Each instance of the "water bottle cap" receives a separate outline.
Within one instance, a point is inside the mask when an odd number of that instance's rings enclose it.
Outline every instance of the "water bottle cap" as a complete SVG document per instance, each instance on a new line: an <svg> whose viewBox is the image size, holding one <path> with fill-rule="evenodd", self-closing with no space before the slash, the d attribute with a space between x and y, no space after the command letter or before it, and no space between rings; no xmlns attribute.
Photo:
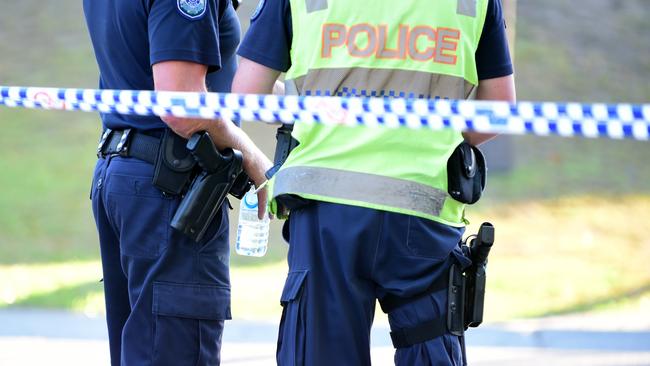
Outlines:
<svg viewBox="0 0 650 366"><path fill-rule="evenodd" d="M250 192L246 193L243 199L243 202L246 207L250 209L254 209L258 207L258 202L257 195L252 192L254 191L248 191Z"/></svg>

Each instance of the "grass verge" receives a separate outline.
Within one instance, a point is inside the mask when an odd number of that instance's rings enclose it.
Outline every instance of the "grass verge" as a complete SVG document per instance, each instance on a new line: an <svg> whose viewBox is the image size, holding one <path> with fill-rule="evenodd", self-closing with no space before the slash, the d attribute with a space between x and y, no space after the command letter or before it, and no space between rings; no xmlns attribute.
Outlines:
<svg viewBox="0 0 650 366"><path fill-rule="evenodd" d="M485 207L474 214L468 233L474 232L481 221L491 221L496 227L496 242L491 254L488 269L488 293L486 301L486 319L493 321L577 312L610 310L618 308L635 309L647 309L650 304L650 272L646 270L650 251L650 241L643 230L647 224L650 202L650 196L627 196L614 198L583 197ZM91 314L103 312L101 269L98 261L77 261L45 264L0 265L0 307L17 306L66 308ZM233 314L236 318L255 319L277 319L281 311L279 300L287 270L286 263L282 261L254 266L232 263ZM239 257L236 262L256 259Z"/></svg>

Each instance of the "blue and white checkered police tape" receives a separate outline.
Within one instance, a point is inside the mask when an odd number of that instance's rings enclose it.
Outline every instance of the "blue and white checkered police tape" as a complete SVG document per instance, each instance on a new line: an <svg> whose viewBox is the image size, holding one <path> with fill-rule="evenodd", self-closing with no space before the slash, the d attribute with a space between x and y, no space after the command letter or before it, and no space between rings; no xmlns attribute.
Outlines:
<svg viewBox="0 0 650 366"><path fill-rule="evenodd" d="M622 138L645 140L650 139L650 104L594 104L538 102L521 102L514 104L501 102L418 99L302 96L248 95L213 93L165 92L120 90L74 89L0 86L0 105L30 108L93 111L108 113L206 118L222 117L271 123L314 123L340 125L355 125L437 129L446 128L468 131L513 134L521 134Z"/></svg>

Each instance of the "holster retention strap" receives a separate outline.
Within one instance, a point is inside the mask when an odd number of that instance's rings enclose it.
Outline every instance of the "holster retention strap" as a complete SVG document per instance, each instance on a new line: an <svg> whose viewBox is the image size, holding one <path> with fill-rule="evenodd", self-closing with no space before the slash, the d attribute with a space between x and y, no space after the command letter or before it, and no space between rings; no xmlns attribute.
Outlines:
<svg viewBox="0 0 650 366"><path fill-rule="evenodd" d="M383 312L387 314L391 312L402 305L410 303L415 301L430 294L447 288L448 283L448 279L444 276L440 276L433 281L427 289L420 293L416 295L409 297L400 297L395 295L389 294L385 296L379 300L380 306Z"/></svg>
<svg viewBox="0 0 650 366"><path fill-rule="evenodd" d="M444 315L433 320L419 324L420 325L410 328L404 328L391 331L390 335L394 346L396 349L409 347L413 345L425 342L443 335L447 332L447 320Z"/></svg>

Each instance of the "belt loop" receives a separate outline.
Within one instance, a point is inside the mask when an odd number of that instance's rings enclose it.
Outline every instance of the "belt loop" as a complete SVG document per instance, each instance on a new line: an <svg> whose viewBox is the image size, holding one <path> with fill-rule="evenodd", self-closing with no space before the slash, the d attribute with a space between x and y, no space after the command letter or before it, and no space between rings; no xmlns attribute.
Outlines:
<svg viewBox="0 0 650 366"><path fill-rule="evenodd" d="M131 134L132 129L128 128L130 129L127 129L123 130L120 140L116 148L118 154L123 157L128 155L128 141Z"/></svg>
<svg viewBox="0 0 650 366"><path fill-rule="evenodd" d="M102 152L107 141L109 136L111 135L112 130L108 128L107 128L102 135L99 142L97 149L97 155L98 159L103 157L103 153Z"/></svg>

